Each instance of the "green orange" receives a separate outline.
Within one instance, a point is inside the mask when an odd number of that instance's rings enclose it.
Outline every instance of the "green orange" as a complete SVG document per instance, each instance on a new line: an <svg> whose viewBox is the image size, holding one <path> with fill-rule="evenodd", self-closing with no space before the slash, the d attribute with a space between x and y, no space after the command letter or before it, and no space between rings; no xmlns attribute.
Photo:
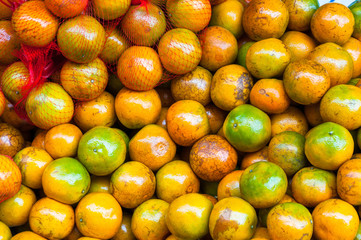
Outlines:
<svg viewBox="0 0 361 240"><path fill-rule="evenodd" d="M319 8L319 4L318 0L306 0L308 1L300 0L283 0L289 12L289 20L288 27L290 30L301 31L305 31L309 30L310 26L311 19L315 11Z"/></svg>
<svg viewBox="0 0 361 240"><path fill-rule="evenodd" d="M249 42L248 42L244 44L239 48L237 56L237 60L236 60L238 64L246 68L247 67L246 64L246 56L249 49L255 42L251 41Z"/></svg>
<svg viewBox="0 0 361 240"><path fill-rule="evenodd" d="M349 5L349 9L350 9L354 17L355 22L354 31L352 36L358 39L359 41L361 38L361 24L360 26L361 20L361 2L359 1L354 1Z"/></svg>
<svg viewBox="0 0 361 240"><path fill-rule="evenodd" d="M121 55L126 49L130 47L130 43L129 41L119 29L114 27L105 27L106 37L107 35L106 42L102 51L99 56L99 58L103 60L105 64L116 64L118 60Z"/></svg>

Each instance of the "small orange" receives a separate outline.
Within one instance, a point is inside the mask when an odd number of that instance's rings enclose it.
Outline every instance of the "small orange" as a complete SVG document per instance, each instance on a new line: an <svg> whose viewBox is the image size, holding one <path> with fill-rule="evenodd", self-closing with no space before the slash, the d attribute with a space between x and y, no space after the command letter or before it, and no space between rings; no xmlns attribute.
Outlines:
<svg viewBox="0 0 361 240"><path fill-rule="evenodd" d="M155 88L155 89L159 95L160 99L161 99L162 107L166 107L167 108L171 106L175 101L172 95L171 89L167 87L163 87L162 86Z"/></svg>
<svg viewBox="0 0 361 240"><path fill-rule="evenodd" d="M268 229L263 227L257 227L254 234L251 239L252 240L269 240L271 239L268 232Z"/></svg>
<svg viewBox="0 0 361 240"><path fill-rule="evenodd" d="M153 124L151 124L144 127L130 140L129 145L129 153L131 160L138 161L148 166L151 170L156 171L160 168L165 164L171 161L174 157L176 153L176 145L170 137L168 133L165 129L160 126Z"/></svg>
<svg viewBox="0 0 361 240"><path fill-rule="evenodd" d="M72 207L68 205L58 202L49 198L45 197L37 201L33 206L30 212L29 218L29 222L31 230L40 235L49 239L60 239L64 238L69 235L72 230L74 226L74 211Z"/></svg>
<svg viewBox="0 0 361 240"><path fill-rule="evenodd" d="M253 80L251 74L242 66L233 64L222 67L217 70L212 79L211 88L211 98L214 104L221 109L226 111L230 111L236 107L243 104L247 103L250 97L250 93L253 85Z"/></svg>
<svg viewBox="0 0 361 240"><path fill-rule="evenodd" d="M72 124L60 124L50 129L47 133L45 137L45 150L55 159L63 157L72 157L76 156L78 146L80 139L83 135L80 129L76 126ZM58 147L61 146L61 149Z"/></svg>
<svg viewBox="0 0 361 240"><path fill-rule="evenodd" d="M266 113L275 114L284 112L289 106L291 101L286 92L284 85L284 81L276 79L261 79L256 82L252 89L250 93L250 101L252 105L266 112Z"/></svg>
<svg viewBox="0 0 361 240"><path fill-rule="evenodd" d="M361 195L358 190L361 185L361 179L360 175L361 169L361 159L352 159L347 161L338 169L337 176L337 191L341 199L342 199L353 205L358 206L356 205L361 205Z"/></svg>
<svg viewBox="0 0 361 240"><path fill-rule="evenodd" d="M5 123L0 123L0 153L12 157L14 157L17 152L21 150L24 146L24 139L20 131L9 124Z"/></svg>
<svg viewBox="0 0 361 240"><path fill-rule="evenodd" d="M117 66L117 73L120 80L123 85L128 88L134 90L141 91L145 91L153 89L157 85L161 79L163 72L161 62L159 56L155 50L149 47L139 46L132 46L124 51L120 57Z"/></svg>
<svg viewBox="0 0 361 240"><path fill-rule="evenodd" d="M117 233L116 234L111 240L136 240L136 239L131 229L131 221L132 215L129 214L125 212L124 211L121 225Z"/></svg>
<svg viewBox="0 0 361 240"><path fill-rule="evenodd" d="M343 239L354 239L357 233L359 225L359 217L354 207L350 204L342 200L338 199L329 199L317 205L312 214L314 226L314 236L317 239L326 239L330 240Z"/></svg>
<svg viewBox="0 0 361 240"><path fill-rule="evenodd" d="M312 17L314 13L319 7L319 1L317 0L306 0L308 1L300 0L283 0L289 12L289 20L288 27L290 30L301 31L305 31L309 30Z"/></svg>
<svg viewBox="0 0 361 240"><path fill-rule="evenodd" d="M307 57L312 50L316 47L316 43L315 40L308 35L304 33L296 31L287 31L280 39L285 45L289 51L291 55L291 59L290 62L292 62L303 59L307 58ZM289 2L291 1L287 0L285 0Z"/></svg>
<svg viewBox="0 0 361 240"><path fill-rule="evenodd" d="M105 90L101 95L94 99L89 101L80 101L75 103L75 111L73 119L75 123L79 128L85 132L96 126L103 126L110 127L114 124L116 120L115 107L114 108L115 101L114 96L107 92Z"/></svg>
<svg viewBox="0 0 361 240"><path fill-rule="evenodd" d="M208 118L205 109L201 103L191 100L180 100L172 105L168 110L166 119L168 132L171 137L176 144L183 146L191 146L198 140L210 132L210 127Z"/></svg>
<svg viewBox="0 0 361 240"><path fill-rule="evenodd" d="M16 36L11 24L11 21L7 21L3 20L5 21L0 21L0 64L4 64L5 65L10 64L16 61L17 60L16 53L20 48L20 41L17 36Z"/></svg>
<svg viewBox="0 0 361 240"><path fill-rule="evenodd" d="M161 112L160 112L158 121L154 124L156 124L164 128L165 129L167 129L166 121L166 117L168 109L168 107L164 108L165 107L162 107Z"/></svg>
<svg viewBox="0 0 361 240"><path fill-rule="evenodd" d="M79 231L75 225L74 227L70 234L65 238L63 239L66 240L78 240L81 236L82 238L82 234Z"/></svg>
<svg viewBox="0 0 361 240"><path fill-rule="evenodd" d="M27 147L18 152L14 157L14 161L18 166L22 174L22 184L29 187L33 189L38 189L42 187L42 182L41 178L46 167L49 163L53 161L53 158L43 149L31 146L32 147Z"/></svg>
<svg viewBox="0 0 361 240"><path fill-rule="evenodd" d="M10 8L1 2L0 5L0 19L10 19L12 15L13 12L12 11Z"/></svg>
<svg viewBox="0 0 361 240"><path fill-rule="evenodd" d="M31 146L41 149L45 150L45 137L47 132L48 131L40 129L42 130L37 134L36 135L33 140Z"/></svg>
<svg viewBox="0 0 361 240"><path fill-rule="evenodd" d="M210 133L215 134L222 128L223 124L224 121L227 115L227 112L215 106L215 105L211 103L207 105L206 104L205 108L209 121L211 131L210 132Z"/></svg>
<svg viewBox="0 0 361 240"><path fill-rule="evenodd" d="M324 122L321 116L320 111L320 102L315 104L306 105L304 109L304 113L306 117L309 124L314 127Z"/></svg>
<svg viewBox="0 0 361 240"><path fill-rule="evenodd" d="M110 193L110 176L98 176L92 175L91 178L91 184L88 192L90 193L93 192L97 192Z"/></svg>
<svg viewBox="0 0 361 240"><path fill-rule="evenodd" d="M147 91L140 92L131 90L124 87L118 93L115 99L115 108L116 114L120 122L126 127L132 129L137 129L149 124L155 123L158 119L161 109L161 102L160 98L158 94L154 89Z"/></svg>
<svg viewBox="0 0 361 240"><path fill-rule="evenodd" d="M219 201L225 198L232 197L237 197L241 198L240 185L240 179L244 171L242 170L236 170L227 174L219 183L217 190L217 198Z"/></svg>
<svg viewBox="0 0 361 240"><path fill-rule="evenodd" d="M361 75L361 43L358 39L351 37L346 43L341 46L349 53L353 60L353 73L352 77L355 78Z"/></svg>
<svg viewBox="0 0 361 240"><path fill-rule="evenodd" d="M123 52L130 47L130 42L118 28L110 27L105 26L105 30L107 38L103 49L99 56L99 57L104 63L109 64L116 64L118 61Z"/></svg>
<svg viewBox="0 0 361 240"><path fill-rule="evenodd" d="M0 239L3 240L10 240L12 238L12 234L10 228L4 223L0 221Z"/></svg>
<svg viewBox="0 0 361 240"><path fill-rule="evenodd" d="M105 89L107 85L108 81L108 73L107 68L104 62L101 59L97 58L89 62L81 64L68 61L64 64L61 70L60 77L61 84L66 91L75 99L83 101L88 101L98 97Z"/></svg>
<svg viewBox="0 0 361 240"><path fill-rule="evenodd" d="M261 161L268 161L268 146L266 146L261 149L255 152L247 153L244 156L241 162L241 169L244 170L248 167L254 163Z"/></svg>
<svg viewBox="0 0 361 240"><path fill-rule="evenodd" d="M92 2L91 0L92 6L92 10L95 16L105 20L113 20L122 16L127 12L131 4L131 0L124 0L120 1L114 0L109 0L105 1L101 0L93 0Z"/></svg>
<svg viewBox="0 0 361 240"><path fill-rule="evenodd" d="M13 126L21 131L26 131L34 129L35 126L33 125L28 121L22 118L15 112L14 105L7 100L5 102L5 108L3 113L0 117L1 120L5 123L11 124Z"/></svg>
<svg viewBox="0 0 361 240"><path fill-rule="evenodd" d="M24 231L26 232L22 232L17 234L10 239L13 240L24 240L22 239L31 240L46 240L46 238L44 238L41 236L33 232L29 231Z"/></svg>
<svg viewBox="0 0 361 240"><path fill-rule="evenodd" d="M70 1L62 0L44 0L45 6L55 15L62 18L69 18L74 17L80 14L86 7L88 3L88 0L74 0Z"/></svg>
<svg viewBox="0 0 361 240"><path fill-rule="evenodd" d="M184 28L175 28L165 33L161 38L158 44L158 53L162 64L165 69L171 73L179 75L187 73L195 69L200 62L201 61L202 53L201 43L196 34L189 30ZM175 0L180 2L183 0ZM193 2L199 2L198 0ZM172 1L167 1L167 3Z"/></svg>
<svg viewBox="0 0 361 240"><path fill-rule="evenodd" d="M341 45L345 44L350 38L354 30L355 19L350 9L347 7L339 3L329 3L322 6L316 10L312 17L310 27L313 35L320 43L331 42Z"/></svg>
<svg viewBox="0 0 361 240"><path fill-rule="evenodd" d="M156 175L156 193L158 198L170 203L175 199L185 194L191 193L195 193L199 192L200 184L199 180L187 162L179 160L175 160L166 164L161 168L159 170Z"/></svg>

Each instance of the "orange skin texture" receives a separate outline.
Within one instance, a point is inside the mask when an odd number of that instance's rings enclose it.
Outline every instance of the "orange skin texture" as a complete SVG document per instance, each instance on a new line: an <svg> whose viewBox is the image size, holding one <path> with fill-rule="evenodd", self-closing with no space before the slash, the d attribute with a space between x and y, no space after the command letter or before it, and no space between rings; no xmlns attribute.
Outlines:
<svg viewBox="0 0 361 240"><path fill-rule="evenodd" d="M82 235L76 227L75 225L71 233L65 238L63 239L66 240L77 240L82 237Z"/></svg>
<svg viewBox="0 0 361 240"><path fill-rule="evenodd" d="M318 125L324 122L321 116L320 111L320 101L319 103L307 105L304 109L304 113L306 117L309 124L313 127Z"/></svg>
<svg viewBox="0 0 361 240"><path fill-rule="evenodd" d="M211 5L210 1L204 0L170 0L166 2L166 9L169 15L169 19L171 23L174 27L181 28L186 28L194 32L198 32L205 28L209 24L211 17L212 12Z"/></svg>
<svg viewBox="0 0 361 240"><path fill-rule="evenodd" d="M161 101L158 94L154 89L147 91L139 92L128 89L124 87L118 93L115 99L115 111L118 118L121 123L126 127L132 129L137 129L149 124L155 123L158 119L161 109Z"/></svg>
<svg viewBox="0 0 361 240"><path fill-rule="evenodd" d="M211 85L211 98L214 104L221 109L226 111L230 111L236 107L243 104L247 103L249 99L251 90L253 85L253 80L251 74L247 70L247 69L239 65L231 64L232 65L225 66L217 70L213 77Z"/></svg>
<svg viewBox="0 0 361 240"><path fill-rule="evenodd" d="M88 3L88 0L74 0L70 1L60 0L44 0L45 6L55 15L62 18L69 18L74 17L80 14L86 7Z"/></svg>
<svg viewBox="0 0 361 240"><path fill-rule="evenodd" d="M215 198L215 197L208 194L201 194L204 196L212 202L213 206L218 202L217 198Z"/></svg>
<svg viewBox="0 0 361 240"><path fill-rule="evenodd" d="M26 2L16 9L12 16L12 25L15 32L23 44L34 47L44 47L51 43L55 39L59 24L59 20L47 9L43 1L30 1Z"/></svg>
<svg viewBox="0 0 361 240"><path fill-rule="evenodd" d="M108 1L100 0L93 0L92 2L91 0L94 15L105 20L113 20L122 16L127 12L131 4L131 0L124 0L120 1L114 0L106 0Z"/></svg>
<svg viewBox="0 0 361 240"><path fill-rule="evenodd" d="M1 36L0 41L0 64L10 64L16 61L17 59L18 58L14 55L20 48L20 41L16 35L12 27L11 21L0 21L0 32Z"/></svg>
<svg viewBox="0 0 361 240"><path fill-rule="evenodd" d="M13 12L12 11L12 10L2 3L0 3L0 19L10 19L11 17Z"/></svg>
<svg viewBox="0 0 361 240"><path fill-rule="evenodd" d="M36 135L31 144L31 146L41 149L45 150L45 138L47 131L43 130L41 132Z"/></svg>
<svg viewBox="0 0 361 240"><path fill-rule="evenodd" d="M42 85L38 87L33 89L29 94L26 100L25 106L27 115L34 125L42 129L47 130L57 125L70 122L73 116L74 110L74 104L72 99L68 93L59 85L51 82L47 82Z"/></svg>
<svg viewBox="0 0 361 240"><path fill-rule="evenodd" d="M280 39L285 45L289 51L291 55L291 59L290 62L292 62L303 59L307 58L307 57L312 50L316 47L316 43L315 40L306 34L301 32L295 31L287 31Z"/></svg>
<svg viewBox="0 0 361 240"><path fill-rule="evenodd" d="M284 86L284 81L276 79L262 79L257 81L253 87L250 93L250 101L252 105L270 114L275 114L284 112L289 106L291 101L286 92Z"/></svg>
<svg viewBox="0 0 361 240"><path fill-rule="evenodd" d="M212 74L207 70L199 66L197 66L194 70L185 75L175 79L171 81L171 92L173 97L175 101L184 100L192 100L196 101L200 103L204 106L211 102L211 97L210 93L211 89Z"/></svg>
<svg viewBox="0 0 361 240"><path fill-rule="evenodd" d="M10 239L13 240L21 240L25 239L30 240L46 240L46 238L44 238L41 236L35 233L28 231L24 231L26 232L22 232L17 234Z"/></svg>
<svg viewBox="0 0 361 240"><path fill-rule="evenodd" d="M31 209L33 205L36 201L36 196L34 192L29 188L21 184L20 190L11 198L5 201L0 204L0 221L4 223L9 227L13 227L20 226L24 224L28 221L29 214Z"/></svg>
<svg viewBox="0 0 361 240"><path fill-rule="evenodd" d="M168 110L168 107L162 107L161 112L160 112L158 121L154 124L156 124L162 127L167 130L166 119L167 114Z"/></svg>
<svg viewBox="0 0 361 240"><path fill-rule="evenodd" d="M164 68L171 73L178 75L185 74L195 69L200 62L201 61L202 53L201 43L196 34L191 31L187 29L181 28L175 28L165 33L161 38L158 44L158 52L159 56Z"/></svg>
<svg viewBox="0 0 361 240"><path fill-rule="evenodd" d="M286 6L282 0L271 1L269 0L252 0L248 6L245 10L243 16L243 25L245 33L252 39L257 41L262 40L268 38L278 38L282 36L286 29L289 21L289 12Z"/></svg>
<svg viewBox="0 0 361 240"><path fill-rule="evenodd" d="M6 104L7 106L7 101L2 91L0 91L0 118L4 112L6 107L7 107Z"/></svg>
<svg viewBox="0 0 361 240"><path fill-rule="evenodd" d="M16 154L14 158L14 161L18 166L21 171L22 175L22 184L33 189L38 189L42 187L42 175L46 167L53 159L48 152L43 149L31 146L23 149Z"/></svg>
<svg viewBox="0 0 361 240"><path fill-rule="evenodd" d="M240 198L234 197L230 197L219 201L214 207L211 213L209 221L209 231L211 235L213 240L232 239L250 239L254 233L257 225L257 217L255 209L247 202ZM231 217L237 215L237 218Z"/></svg>
<svg viewBox="0 0 361 240"><path fill-rule="evenodd" d="M136 240L136 239L131 229L131 223L132 215L128 214L129 213L124 213L123 216L121 225L118 231L114 237L110 240Z"/></svg>
<svg viewBox="0 0 361 240"><path fill-rule="evenodd" d="M167 108L171 106L175 101L174 99L170 88L163 87L159 87L155 89L157 92L161 100L162 106L162 108L166 107Z"/></svg>
<svg viewBox="0 0 361 240"><path fill-rule="evenodd" d="M91 178L91 184L88 193L95 192L110 193L110 177L108 176L98 176L92 175Z"/></svg>
<svg viewBox="0 0 361 240"><path fill-rule="evenodd" d="M253 236L251 239L252 240L269 240L271 239L268 232L267 228L261 227L257 227Z"/></svg>
<svg viewBox="0 0 361 240"><path fill-rule="evenodd" d="M312 216L308 209L302 205L298 203L282 203L272 208L268 215L267 220L267 226L269 235L273 239L299 239L310 240L312 236L313 232L313 223Z"/></svg>
<svg viewBox="0 0 361 240"><path fill-rule="evenodd" d="M187 162L179 160L175 160L170 162L165 165L157 172L156 177L156 181L157 185L156 190L157 197L169 203L170 203L175 199L185 194L191 193L195 193L199 192L200 185L200 181L192 170L190 166Z"/></svg>
<svg viewBox="0 0 361 240"><path fill-rule="evenodd" d="M75 63L68 61L64 64L61 70L60 77L61 84L66 91L76 100L87 101L92 100L98 97L105 89L107 85L108 81L108 73L107 68L104 62L101 59L97 58L92 61L85 64L81 64Z"/></svg>
<svg viewBox="0 0 361 240"><path fill-rule="evenodd" d="M353 73L352 78L355 78L361 75L361 43L358 39L351 37L346 43L341 46L350 54L350 55L353 60Z"/></svg>
<svg viewBox="0 0 361 240"><path fill-rule="evenodd" d="M349 8L339 3L329 3L322 6L316 10L312 17L310 27L313 35L320 43L331 42L341 45L345 44L350 38L352 34L354 29L355 21L353 14Z"/></svg>
<svg viewBox="0 0 361 240"><path fill-rule="evenodd" d="M321 65L311 60L303 59L289 64L286 69L284 73L283 79L283 83L288 96L294 101L300 104L306 105L318 103L330 87L331 81L326 69Z"/></svg>
<svg viewBox="0 0 361 240"><path fill-rule="evenodd" d="M297 202L307 207L314 207L318 204L328 199L337 197L336 184L336 174L330 171L320 169L313 167L305 167L299 171L293 176L291 185L292 191L293 196Z"/></svg>
<svg viewBox="0 0 361 240"><path fill-rule="evenodd" d="M212 103L211 103L207 105L206 104L205 108L209 121L211 131L210 132L210 133L215 134L222 128L223 124L224 121L227 115L227 112L217 107Z"/></svg>
<svg viewBox="0 0 361 240"><path fill-rule="evenodd" d="M198 140L210 132L210 126L208 118L205 109L202 104L192 100L180 100L172 105L168 110L166 119L168 132L171 137L176 144L183 146L191 146Z"/></svg>
<svg viewBox="0 0 361 240"><path fill-rule="evenodd" d="M319 8L319 4L317 0L310 0L306 1L300 0L293 1L295 0L283 0L289 12L289 19L288 28L292 30L301 31L305 31L309 30L312 17L315 11Z"/></svg>
<svg viewBox="0 0 361 240"><path fill-rule="evenodd" d="M245 170L236 170L232 172L231 172L224 177L219 183L217 190L217 197L219 201L225 198L230 197L237 197L241 198L240 187L240 179L244 171Z"/></svg>
<svg viewBox="0 0 361 240"><path fill-rule="evenodd" d="M266 146L261 149L261 150L254 152L245 154L241 162L241 169L244 170L248 167L254 163L262 161L268 161L268 146Z"/></svg>
<svg viewBox="0 0 361 240"><path fill-rule="evenodd" d="M331 240L342 239L348 239L352 240L356 235L359 225L359 217L354 207L348 203L342 200L338 199L329 199L317 205L312 214L313 219L314 223L314 237L317 239L327 239Z"/></svg>
<svg viewBox="0 0 361 240"><path fill-rule="evenodd" d="M149 199L154 195L156 186L156 181L153 171L145 165L139 162L135 161L131 161L125 163L118 168L111 176L110 188L111 194L115 197L122 207L129 208L135 208L145 201Z"/></svg>
<svg viewBox="0 0 361 240"><path fill-rule="evenodd" d="M23 137L20 131L9 124L5 123L0 123L0 150L1 154L8 155L6 156L14 157L17 152L21 150L24 146L25 142Z"/></svg>
<svg viewBox="0 0 361 240"><path fill-rule="evenodd" d="M31 230L36 233L40 235L49 239L61 239L66 237L72 230L74 226L74 212L73 208L69 205L64 204L56 201L46 197L37 201L33 206L30 212L29 218L29 222Z"/></svg>
<svg viewBox="0 0 361 240"><path fill-rule="evenodd" d="M57 42L60 50L65 57L69 60L78 63L88 63L96 59L103 49L106 41L106 35L104 27L94 18L90 16L86 15L80 15L76 17L66 20L59 28L57 35ZM93 36L90 39L86 36Z"/></svg>
<svg viewBox="0 0 361 240"><path fill-rule="evenodd" d="M118 62L117 69L117 74L122 84L126 87L133 90L140 91L145 91L153 89L157 85L161 79L163 72L161 62L159 56L155 50L149 47L139 46L133 46L124 51L124 52L120 57Z"/></svg>
<svg viewBox="0 0 361 240"><path fill-rule="evenodd" d="M222 137L217 135L209 135L204 137L195 143L192 148L190 154L190 164L193 170L197 176L206 181L212 182L221 180L225 176L236 168L238 158L236 150Z"/></svg>
<svg viewBox="0 0 361 240"><path fill-rule="evenodd" d="M83 197L78 204L75 210L75 219L76 225L80 232L85 236L94 238L107 239L112 238L116 234L118 230L121 225L123 213L120 205L112 195L108 193L90 193Z"/></svg>
<svg viewBox="0 0 361 240"><path fill-rule="evenodd" d="M227 65L232 64L236 59L238 50L238 46L237 41L233 34L225 28L217 26L210 26L205 29L200 33L199 37L202 49L202 57L200 63L201 66L207 69L212 72L214 72L220 68Z"/></svg>
<svg viewBox="0 0 361 240"><path fill-rule="evenodd" d="M293 106L290 106L287 110L280 114L277 114L271 115L271 123L272 137L276 136L275 135L284 131L294 131L300 133L301 135L305 135L308 131L308 125L307 120L303 112L299 109Z"/></svg>
<svg viewBox="0 0 361 240"><path fill-rule="evenodd" d="M342 199L353 205L361 205L361 196L359 191L361 184L361 179L360 175L361 169L361 159L353 159L345 162L339 169L337 173L337 191L341 199Z"/></svg>
<svg viewBox="0 0 361 240"><path fill-rule="evenodd" d="M130 47L130 43L129 41L119 29L111 27L105 27L106 37L107 35L106 42L102 51L99 56L100 59L104 61L104 63L109 64L116 64L121 55L124 51Z"/></svg>
<svg viewBox="0 0 361 240"><path fill-rule="evenodd" d="M352 78L353 72L353 62L352 58L348 52L344 49L338 45L333 43L328 42L318 46L309 54L307 58L316 62L322 65L327 71L329 75L331 82L331 87L340 84L345 84Z"/></svg>
<svg viewBox="0 0 361 240"><path fill-rule="evenodd" d="M1 222L0 223L0 239L5 240L10 240L12 238L12 234L10 229L5 223Z"/></svg>
<svg viewBox="0 0 361 240"><path fill-rule="evenodd" d="M112 94L108 93L109 92L104 91L100 96L90 101L82 101L76 102L75 107L75 111L73 120L77 126L85 132L96 126L103 126L110 127L114 124L116 120L115 107L115 100Z"/></svg>
<svg viewBox="0 0 361 240"><path fill-rule="evenodd" d="M133 214L131 222L131 228L133 232L137 239L142 240L155 240L162 239L169 234L169 231L166 224L165 220L165 215L167 214L169 203L159 199L151 199L141 204L141 205L136 208Z"/></svg>

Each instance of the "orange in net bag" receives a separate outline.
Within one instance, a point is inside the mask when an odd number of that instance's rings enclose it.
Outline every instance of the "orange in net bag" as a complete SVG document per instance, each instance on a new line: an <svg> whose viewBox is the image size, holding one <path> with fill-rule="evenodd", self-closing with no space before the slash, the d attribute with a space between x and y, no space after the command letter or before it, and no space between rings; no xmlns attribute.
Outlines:
<svg viewBox="0 0 361 240"><path fill-rule="evenodd" d="M14 196L20 189L21 184L22 180L21 173L18 167L13 160L9 157L5 155L0 155L0 203Z"/></svg>

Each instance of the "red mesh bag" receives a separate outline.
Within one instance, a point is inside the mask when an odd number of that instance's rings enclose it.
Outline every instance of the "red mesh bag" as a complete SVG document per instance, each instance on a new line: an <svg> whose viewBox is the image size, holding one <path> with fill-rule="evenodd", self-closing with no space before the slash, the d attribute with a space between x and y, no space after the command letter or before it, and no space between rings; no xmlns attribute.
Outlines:
<svg viewBox="0 0 361 240"><path fill-rule="evenodd" d="M9 157L4 155L0 155L0 203L12 197L19 191L21 186L22 178L20 170L13 160Z"/></svg>

